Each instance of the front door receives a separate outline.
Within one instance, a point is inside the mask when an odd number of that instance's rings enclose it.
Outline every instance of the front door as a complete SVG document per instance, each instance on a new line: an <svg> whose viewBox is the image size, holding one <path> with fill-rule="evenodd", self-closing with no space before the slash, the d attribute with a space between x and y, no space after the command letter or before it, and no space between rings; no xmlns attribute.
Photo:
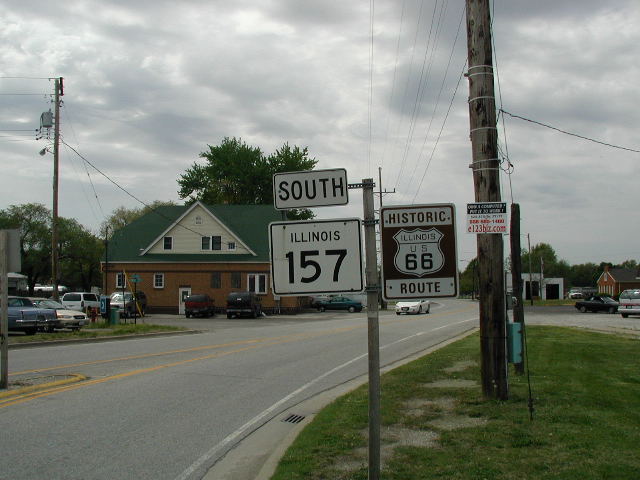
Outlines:
<svg viewBox="0 0 640 480"><path fill-rule="evenodd" d="M185 299L189 296L191 295L191 287L180 287L179 290L179 314L181 315L185 314Z"/></svg>

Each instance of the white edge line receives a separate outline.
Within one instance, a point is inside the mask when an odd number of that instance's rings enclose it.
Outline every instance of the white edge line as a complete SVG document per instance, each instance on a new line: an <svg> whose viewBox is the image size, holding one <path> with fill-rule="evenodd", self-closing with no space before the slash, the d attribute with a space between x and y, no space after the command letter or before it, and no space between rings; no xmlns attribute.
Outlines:
<svg viewBox="0 0 640 480"><path fill-rule="evenodd" d="M295 396L330 375L347 366L368 356L368 352L354 358L330 370L319 376L295 390L250 420L230 434L200 457L179 475L175 480L185 480L215 455L220 450L240 436L247 430L267 416ZM420 332L380 347L381 350L416 337L455 325L477 320L476 318L472 318L438 327L426 332Z"/></svg>

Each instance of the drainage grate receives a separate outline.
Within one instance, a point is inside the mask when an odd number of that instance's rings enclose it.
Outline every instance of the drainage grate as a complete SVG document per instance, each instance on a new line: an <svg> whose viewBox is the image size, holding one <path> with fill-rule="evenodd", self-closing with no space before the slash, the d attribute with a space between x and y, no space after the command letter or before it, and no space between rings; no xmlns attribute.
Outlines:
<svg viewBox="0 0 640 480"><path fill-rule="evenodd" d="M286 418L281 421L288 423L297 424L301 422L301 421L305 419L305 416L301 415L293 414L291 414Z"/></svg>

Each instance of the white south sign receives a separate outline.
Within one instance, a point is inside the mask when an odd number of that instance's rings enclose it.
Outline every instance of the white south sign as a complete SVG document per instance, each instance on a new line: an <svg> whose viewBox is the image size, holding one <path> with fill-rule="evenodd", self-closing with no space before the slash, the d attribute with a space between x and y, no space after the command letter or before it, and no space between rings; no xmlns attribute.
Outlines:
<svg viewBox="0 0 640 480"><path fill-rule="evenodd" d="M362 261L361 220L354 218L346 219L287 222L274 222L269 225L272 291L277 295L304 295L330 293L361 292L364 287L364 278Z"/></svg>
<svg viewBox="0 0 640 480"><path fill-rule="evenodd" d="M273 177L273 191L275 208L280 210L313 207L340 205L348 204L348 189L346 169L342 168L331 169L275 173Z"/></svg>

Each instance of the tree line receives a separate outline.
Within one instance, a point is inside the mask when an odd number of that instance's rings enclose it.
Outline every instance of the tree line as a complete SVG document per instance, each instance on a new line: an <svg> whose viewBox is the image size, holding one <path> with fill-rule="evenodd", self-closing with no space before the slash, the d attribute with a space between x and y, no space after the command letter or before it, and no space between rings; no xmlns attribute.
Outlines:
<svg viewBox="0 0 640 480"><path fill-rule="evenodd" d="M639 265L636 260L627 260L619 264L604 261L597 264L592 262L573 265L562 259L558 259L557 255L552 246L547 243L539 243L531 248L531 252L523 249L521 255L522 266L520 271L526 274L530 272L534 274L542 273L545 278L564 278L566 288L575 287L597 287L596 282L606 266L613 268L620 268L637 269ZM474 275L477 283L477 258L474 258L460 274L460 291L464 294L469 294L474 291ZM506 264L510 271L511 260L509 258Z"/></svg>
<svg viewBox="0 0 640 480"><path fill-rule="evenodd" d="M314 169L317 161L309 156L308 149L286 144L267 156L259 148L248 145L239 138L224 138L220 145L215 146L207 145L207 150L200 153L203 163L196 162L178 178L178 193L188 206L197 200L207 204L273 204L272 178L274 173ZM159 207L176 203L159 200L140 206L122 206L115 209L101 224L97 233L92 232L74 219L58 217L58 232L59 284L83 291L89 291L92 286L102 286L100 262L104 255L105 243L115 232L147 213L155 211ZM52 284L51 274L52 240L52 211L44 205L37 202L11 206L0 210L0 229L19 229L21 238L22 274L27 276L29 294L33 295L36 284ZM289 211L289 219L311 219L314 215L309 209Z"/></svg>

